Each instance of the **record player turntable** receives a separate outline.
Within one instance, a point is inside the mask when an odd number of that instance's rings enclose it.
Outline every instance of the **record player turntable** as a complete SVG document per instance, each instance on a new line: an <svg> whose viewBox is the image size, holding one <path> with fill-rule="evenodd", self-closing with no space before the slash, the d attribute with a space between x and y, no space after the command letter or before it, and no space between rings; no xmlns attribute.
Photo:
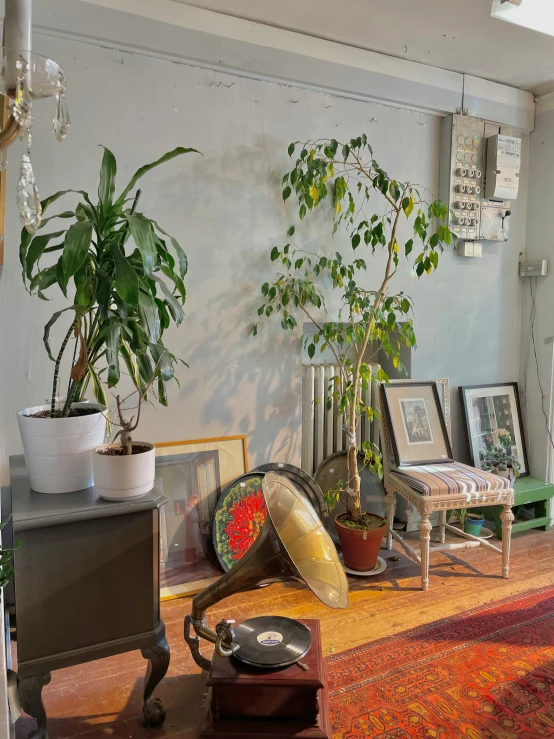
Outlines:
<svg viewBox="0 0 554 739"><path fill-rule="evenodd" d="M192 611L185 619L185 639L197 664L209 671L208 684L212 690L212 724L203 732L206 738L220 739L238 736L256 739L267 736L269 721L272 727L270 734L275 739L290 737L324 739L329 736L326 676L321 650L319 621L298 621L280 616L264 616L246 620L234 627L226 621L220 622L213 631L206 624L206 610L225 597L264 584L293 580L305 583L322 602L335 609L348 606L348 584L333 542L313 509L290 480L273 472L268 472L262 482L268 513L265 524L257 539L240 561L216 582L193 598ZM199 636L215 644L213 663L201 655Z"/></svg>

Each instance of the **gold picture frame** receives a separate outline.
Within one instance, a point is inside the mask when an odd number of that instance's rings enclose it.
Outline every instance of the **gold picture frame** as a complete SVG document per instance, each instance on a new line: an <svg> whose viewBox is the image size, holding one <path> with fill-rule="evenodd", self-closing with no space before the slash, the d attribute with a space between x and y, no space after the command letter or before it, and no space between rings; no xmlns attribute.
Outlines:
<svg viewBox="0 0 554 739"><path fill-rule="evenodd" d="M213 549L212 538L212 520L218 498L225 487L238 477L248 471L248 455L246 435L231 436L158 443L154 445L156 449L156 484L168 501L160 510L160 599L164 601L194 595L219 578L222 573Z"/></svg>

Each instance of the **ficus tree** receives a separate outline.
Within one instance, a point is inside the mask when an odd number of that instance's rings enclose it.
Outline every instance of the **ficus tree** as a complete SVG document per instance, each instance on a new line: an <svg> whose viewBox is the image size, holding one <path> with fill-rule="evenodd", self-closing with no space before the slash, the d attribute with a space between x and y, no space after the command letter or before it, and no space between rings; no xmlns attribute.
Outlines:
<svg viewBox="0 0 554 739"><path fill-rule="evenodd" d="M295 240L295 225L288 230L288 244L272 247L270 259L280 266L275 278L260 287L264 302L258 308L259 321L277 315L284 330L295 330L299 318L307 318L316 328L305 339L309 356L330 349L340 370L332 380L329 388L341 414L345 414L348 455L348 478L326 496L332 508L344 494L348 525L364 528L368 522L361 508L356 430L362 418L376 419L379 409L364 405L362 392L373 382L385 382L389 379L381 368L377 370L366 360L368 348L382 348L395 367L403 370L399 352L402 346L416 347L412 314L413 300L402 292L392 292L391 284L404 259L415 259L413 268L419 278L437 270L441 251L456 238L446 226L447 206L439 200L427 198L425 189L409 182L401 182L388 175L373 157L373 151L365 134L344 143L331 138L291 143L287 151L295 165L282 179L282 199L297 198L299 220L329 201L333 235L341 228L347 233L351 248L346 254L337 251L330 255L300 246ZM363 444L363 463L382 477L382 460L378 447L365 440ZM326 316L325 293L329 290L339 293L341 308L334 320ZM367 278L368 261L379 250L384 250L384 259L375 261ZM406 233L401 221L407 221L410 237L401 244L400 232ZM253 333L257 334L259 326L255 323Z"/></svg>
<svg viewBox="0 0 554 739"><path fill-rule="evenodd" d="M178 325L183 321L186 296L184 281L187 270L187 256L176 239L138 209L140 190L134 191L138 181L152 169L178 156L198 152L194 149L177 147L154 162L140 167L119 195L115 195L117 165L114 154L104 146L96 204L85 191L66 190L58 192L42 201L43 214L63 196L75 192L81 199L75 208L42 219L40 230L55 218L73 221L68 227L32 236L25 228L21 233L20 254L24 282L30 292L45 300L47 290L55 285L71 303L67 307L54 313L45 326L44 344L49 357L54 363L51 416L61 414L56 405L61 360L69 344L74 339L73 363L61 416L68 415L72 401L82 399L90 383L94 395L100 403L107 404L104 383L110 388L117 385L121 378L120 358L139 392L156 380L158 401L167 406L166 383L175 376L176 357L164 346L163 333L173 322ZM50 345L50 330L57 321L67 317L67 332L55 357Z"/></svg>

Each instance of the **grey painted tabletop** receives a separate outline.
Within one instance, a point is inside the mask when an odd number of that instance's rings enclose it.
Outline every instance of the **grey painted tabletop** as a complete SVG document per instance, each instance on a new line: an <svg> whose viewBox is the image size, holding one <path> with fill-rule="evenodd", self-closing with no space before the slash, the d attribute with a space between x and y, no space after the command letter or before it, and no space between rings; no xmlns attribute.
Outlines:
<svg viewBox="0 0 554 739"><path fill-rule="evenodd" d="M24 457L23 455L10 456L10 481L12 504L13 526L14 532L77 521L125 514L158 508L166 503L166 499L156 487L143 496L122 502L105 501L98 496L94 487L75 492L55 495L40 493L31 490Z"/></svg>

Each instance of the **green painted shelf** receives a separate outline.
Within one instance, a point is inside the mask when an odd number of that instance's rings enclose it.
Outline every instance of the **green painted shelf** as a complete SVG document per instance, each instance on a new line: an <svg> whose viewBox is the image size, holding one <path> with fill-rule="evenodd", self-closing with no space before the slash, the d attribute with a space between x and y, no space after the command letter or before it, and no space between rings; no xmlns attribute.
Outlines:
<svg viewBox="0 0 554 739"><path fill-rule="evenodd" d="M517 507L523 505L534 508L535 518L526 520L515 520L512 526L512 534L529 529L538 528L546 532L550 527L549 504L554 495L554 485L530 476L516 479L514 485L514 502L513 511L517 518ZM482 510L489 520L492 514L495 525L497 539L502 539L502 522L500 518L503 506L493 506Z"/></svg>

